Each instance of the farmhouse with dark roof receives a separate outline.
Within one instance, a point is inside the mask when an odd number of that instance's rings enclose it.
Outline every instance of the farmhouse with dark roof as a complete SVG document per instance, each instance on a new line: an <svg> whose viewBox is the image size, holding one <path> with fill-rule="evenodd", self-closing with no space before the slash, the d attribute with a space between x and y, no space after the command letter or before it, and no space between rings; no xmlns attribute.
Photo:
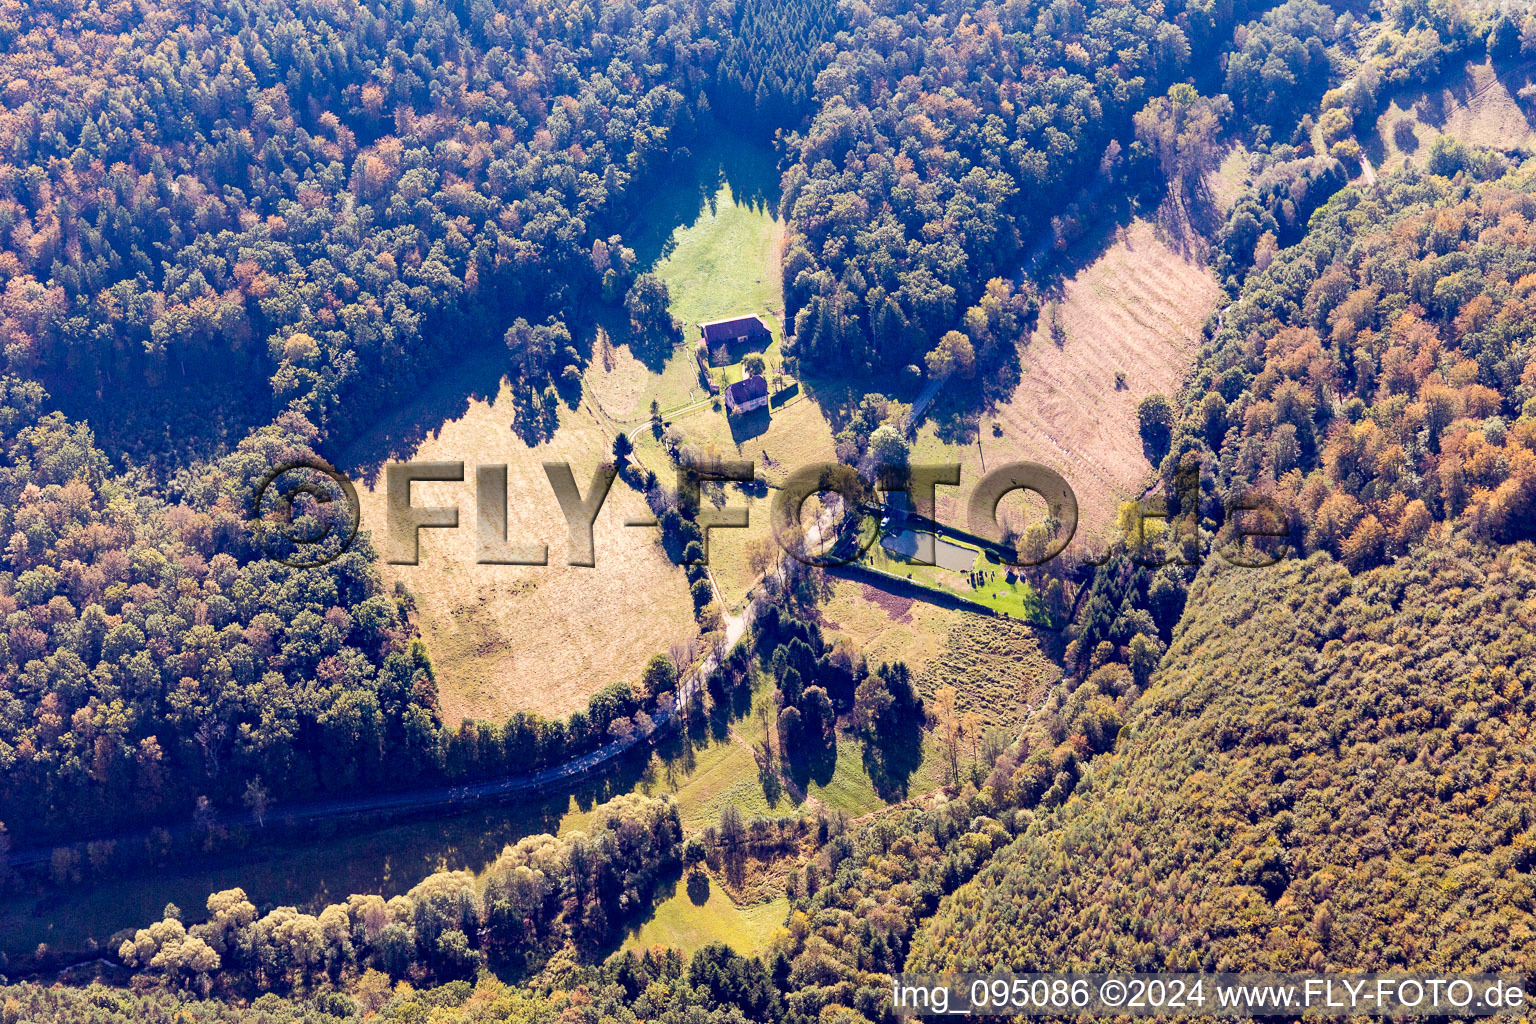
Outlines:
<svg viewBox="0 0 1536 1024"><path fill-rule="evenodd" d="M767 382L761 375L752 375L725 388L725 402L728 413L740 414L767 407L769 400Z"/></svg>

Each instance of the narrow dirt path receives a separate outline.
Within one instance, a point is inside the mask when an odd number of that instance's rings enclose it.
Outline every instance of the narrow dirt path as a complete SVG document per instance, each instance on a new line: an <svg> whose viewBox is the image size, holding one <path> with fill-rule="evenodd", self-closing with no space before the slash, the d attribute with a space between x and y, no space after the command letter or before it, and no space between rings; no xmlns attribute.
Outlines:
<svg viewBox="0 0 1536 1024"><path fill-rule="evenodd" d="M1360 163L1362 172L1362 176L1367 185L1374 187L1377 183L1377 179L1375 171L1368 156L1362 147L1360 147Z"/></svg>

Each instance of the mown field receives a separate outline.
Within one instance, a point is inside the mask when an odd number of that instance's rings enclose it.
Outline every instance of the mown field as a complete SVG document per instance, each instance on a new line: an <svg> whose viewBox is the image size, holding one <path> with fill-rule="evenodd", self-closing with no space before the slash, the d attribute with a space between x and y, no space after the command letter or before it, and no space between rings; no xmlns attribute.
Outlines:
<svg viewBox="0 0 1536 1024"><path fill-rule="evenodd" d="M710 879L708 899L702 904L694 903L681 879L677 882L675 892L656 906L653 914L632 931L624 944L624 948L640 951L656 946L680 949L690 954L710 942L724 943L742 955L756 955L767 950L776 932L783 928L788 911L788 901L784 897L745 907L738 907L715 880Z"/></svg>
<svg viewBox="0 0 1536 1024"><path fill-rule="evenodd" d="M1536 126L1516 95L1536 78L1536 63L1496 65L1491 59L1478 63L1467 63L1454 68L1429 87L1406 90L1392 97L1376 121L1374 135L1361 141L1366 153L1380 172L1391 172L1406 162L1423 168L1436 138L1446 134L1467 144L1505 151L1536 150Z"/></svg>
<svg viewBox="0 0 1536 1024"><path fill-rule="evenodd" d="M463 461L466 475L463 483L418 483L412 487L414 505L458 505L460 529L421 530L418 565L382 565L387 583L401 582L415 598L418 624L433 659L445 721L456 722L462 717L499 718L521 708L556 717L585 706L591 693L612 682L635 680L651 654L697 635L683 572L666 558L652 530L623 527L625 519L648 514L643 498L616 480L595 525L596 568L568 565L568 528L541 464L546 461L568 461L579 486L585 490L593 470L611 455L612 434L585 408L562 409L560 428L550 440L531 449L508 427L516 416L504 391L494 400L474 399L462 414L444 424L405 457L417 461ZM489 464L508 465L509 541L547 545L548 566L477 565L475 467ZM359 488L364 524L383 545L386 486L381 477Z"/></svg>
<svg viewBox="0 0 1536 1024"><path fill-rule="evenodd" d="M1148 220L1138 219L1082 244L1081 251L1091 259L1049 296L1033 336L1019 348L1022 378L1005 405L981 417L978 434L967 443L946 442L933 422L923 424L914 447L914 462L960 461L963 486L939 489L939 514L946 522L965 523L966 482L981 479L984 469L1020 459L1041 463L1064 475L1076 494L1080 517L1074 546L1083 546L1106 536L1121 502L1137 494L1151 468L1143 453L1135 414L1139 400L1153 393L1177 394L1197 347L1202 325L1215 308L1219 291L1214 276L1197 255L1198 242L1190 237L1171 237ZM1065 333L1058 345L1049 326L1054 312Z"/></svg>

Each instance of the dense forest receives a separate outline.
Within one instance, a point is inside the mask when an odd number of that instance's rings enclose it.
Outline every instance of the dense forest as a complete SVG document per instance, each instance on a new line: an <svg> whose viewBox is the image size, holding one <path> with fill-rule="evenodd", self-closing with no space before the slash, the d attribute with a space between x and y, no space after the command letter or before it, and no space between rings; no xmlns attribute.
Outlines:
<svg viewBox="0 0 1536 1024"><path fill-rule="evenodd" d="M408 621L409 597L385 592L366 535L339 559L317 568L291 567L271 558L248 517L249 496L271 467L313 459L318 430L293 412L246 438L229 454L185 472L184 499L171 505L114 474L87 426L46 410L47 395L37 383L0 377L0 536L5 536L0 667L9 683L0 689L0 819L17 847L52 839L90 838L129 823L193 821L203 843L215 840L214 812L234 810L260 824L267 810L296 797L534 769L650 730L652 715L672 711L678 670L664 654L640 680L605 688L565 721L521 712L502 722L441 723L429 655Z"/></svg>
<svg viewBox="0 0 1536 1024"><path fill-rule="evenodd" d="M1292 545L1304 553L1325 549L1354 568L1370 567L1407 550L1436 522L1459 523L1484 540L1509 541L1531 536L1531 456L1526 402L1536 393L1530 359L1536 295L1536 262L1529 225L1536 212L1536 180L1526 171L1479 186L1476 178L1499 178L1506 161L1447 140L1430 154L1428 176L1405 175L1374 195L1346 190L1313 219L1307 238L1249 281L1197 373L1189 401L1163 466L1166 474L1191 454L1213 468L1216 479L1200 515L1222 522L1221 505L1250 490L1269 494L1289 513Z"/></svg>
<svg viewBox="0 0 1536 1024"><path fill-rule="evenodd" d="M1032 315L1032 298L1002 277L979 289L1040 224L1021 215L1023 196L1044 197L1091 158L1145 89L1183 73L1193 52L1225 34L1224 10L1020 5L979 12L837 13L826 3L725 9L685 3L653 6L368 4L355 9L257 2L152 12L131 24L118 7L82 8L78 38L52 9L10 32L0 126L4 370L17 412L6 419L6 662L18 678L0 740L8 768L0 808L14 842L92 834L123 822L174 821L327 791L549 763L648 722L664 692L640 683L602 695L570 722L438 723L428 652L413 639L402 597L382 593L367 549L305 578L264 563L242 518L241 496L270 464L334 449L474 337L505 345L521 437L547 437L561 402L574 401L595 320L648 359L676 344L665 286L640 270L622 235L651 181L679 158L714 104L784 118L796 156L784 200L798 240L785 255L791 305L856 292L912 342L931 330L945 335L925 364L939 374L989 360ZM807 361L833 358L813 331L800 331ZM861 454L881 415L847 442ZM825 217L850 202L865 214Z"/></svg>
<svg viewBox="0 0 1536 1024"><path fill-rule="evenodd" d="M1075 625L1067 659L1078 668L1048 705L1089 708L1079 746L1107 753L1066 806L1033 820L1021 839L943 907L915 944L910 966L965 970L992 963L1185 970L1397 968L1431 962L1487 971L1528 962L1531 782L1521 752L1530 648L1519 613L1530 597L1532 406L1530 363L1536 266L1527 227L1536 211L1536 177L1499 156L1444 140L1430 153L1427 174L1404 172L1375 190L1344 189L1316 214L1304 239L1252 273L1205 350L1159 453L1173 518L1156 553L1188 562L1158 569L1123 553L1105 565ZM1230 513L1258 494L1275 516L1267 554L1293 555L1265 571L1224 568L1226 559L1189 560L1209 546L1231 554ZM1140 651L1155 637L1172 640L1150 677L1136 678Z"/></svg>
<svg viewBox="0 0 1536 1024"><path fill-rule="evenodd" d="M0 1021L645 1021L851 1024L887 1020L889 976L905 969L1385 970L1418 966L1523 971L1532 956L1531 609L1536 572L1536 163L1441 136L1420 163L1367 178L1359 143L1391 88L1428 80L1469 55L1536 56L1536 19L1511 5L1401 2L810 0L224 2L0 8L0 853L59 843L46 869L60 885L114 869L111 830L179 824L212 850L228 821L310 798L532 771L675 724L731 736L728 715L766 697L762 745L798 785L852 744L886 808L854 821L831 809L746 819L732 804L691 835L671 797L619 796L574 830L520 840L480 872L441 871L400 890L268 909L234 887L114 937L107 952L129 987L0 986ZM369 537L332 563L302 570L270 558L249 498L266 471L338 450L423 379L482 344L505 359L522 441L546 440L579 391L599 328L654 369L680 342L667 290L625 239L652 187L705 136L739 124L777 140L783 168L785 364L913 394L920 379L966 378L983 406L1017 381L1003 366L1033 328L1042 293L1026 272L1085 188L1201 213L1220 137L1251 147L1253 175L1210 234L1222 299L1180 392L1147 397L1138 410L1156 515L1133 501L1120 510L1125 539L1050 579L1064 615L1060 680L984 678L990 691L1028 694L1023 724L962 770L958 736L982 737L985 706L958 704L955 668L868 662L820 613L828 578L795 562L765 581L742 642L713 662L694 701L677 706L685 665L665 654L567 718L446 723L409 592L385 588ZM789 911L763 954L614 950L670 892L730 875L749 859L775 862ZM700 501L629 465L709 631L722 626L701 552ZM904 402L858 389L832 416L835 456L853 468L908 449ZM928 743L941 753L942 789L907 792Z"/></svg>
<svg viewBox="0 0 1536 1024"><path fill-rule="evenodd" d="M1529 543L1493 552L1461 540L1429 543L1407 558L1356 575L1324 553L1259 572L1229 568L1200 577L1163 667L1128 717L1114 755L1094 761L1092 780L1064 807L1036 818L1015 844L944 905L915 943L908 969L969 970L992 966L1205 971L1394 970L1429 964L1464 971L1523 970L1532 956L1531 872L1536 863L1529 728L1533 639L1525 620L1536 566Z"/></svg>
<svg viewBox="0 0 1536 1024"><path fill-rule="evenodd" d="M204 467L193 500L169 507L116 480L87 427L45 410L46 395L37 384L3 377L0 381L0 534L7 536L0 665L9 684L0 689L0 803L12 840L23 845L61 830L94 832L128 820L168 813L185 821L199 797L274 799L321 786L321 779L344 785L403 778L430 758L437 731L436 693L424 651L411 637L400 600L383 592L370 550L361 545L321 569L300 570L263 557L245 518L250 488L272 464L310 455L316 431L293 414L245 439L232 453Z"/></svg>
<svg viewBox="0 0 1536 1024"><path fill-rule="evenodd" d="M981 296L986 281L1010 273L1034 238L1097 170L1111 140L1127 135L1132 114L1193 68L1230 35L1240 3L1083 4L1063 2L1011 3L974 9L959 3L884 3L862 6L832 64L818 77L818 112L794 144L796 162L785 176L785 201L793 234L784 261L786 310L794 322L795 354L807 368L835 363L890 373L918 363Z"/></svg>
<svg viewBox="0 0 1536 1024"><path fill-rule="evenodd" d="M111 440L142 459L178 459L187 446L231 439L286 408L301 412L326 436L346 436L461 348L465 335L494 344L514 317L574 319L585 302L621 303L634 281L633 255L616 236L636 211L635 183L659 172L690 137L719 53L702 5L683 2L641 10L633 5L383 3L339 6L238 0L196 10L152 9L142 21L118 6L91 6L75 15L93 30L77 37L46 7L9 35L0 75L10 82L0 120L0 222L7 245L0 266L6 298L2 343L8 372L42 379L72 409L111 425ZM530 360L516 378L534 412L557 398L562 368L582 358L569 345Z"/></svg>

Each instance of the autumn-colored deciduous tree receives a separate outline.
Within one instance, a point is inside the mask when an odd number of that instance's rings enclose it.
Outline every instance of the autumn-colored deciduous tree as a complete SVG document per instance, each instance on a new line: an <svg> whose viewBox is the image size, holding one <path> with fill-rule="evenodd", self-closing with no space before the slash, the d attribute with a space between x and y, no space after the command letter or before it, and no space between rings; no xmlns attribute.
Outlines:
<svg viewBox="0 0 1536 1024"><path fill-rule="evenodd" d="M1154 97L1134 118L1136 140L1155 155L1162 174L1175 189L1176 195L1183 196L1196 187L1201 176L1214 166L1218 156L1217 143L1222 126L1231 113L1231 101L1225 96L1203 97L1188 83L1178 83L1171 88L1166 96Z"/></svg>

